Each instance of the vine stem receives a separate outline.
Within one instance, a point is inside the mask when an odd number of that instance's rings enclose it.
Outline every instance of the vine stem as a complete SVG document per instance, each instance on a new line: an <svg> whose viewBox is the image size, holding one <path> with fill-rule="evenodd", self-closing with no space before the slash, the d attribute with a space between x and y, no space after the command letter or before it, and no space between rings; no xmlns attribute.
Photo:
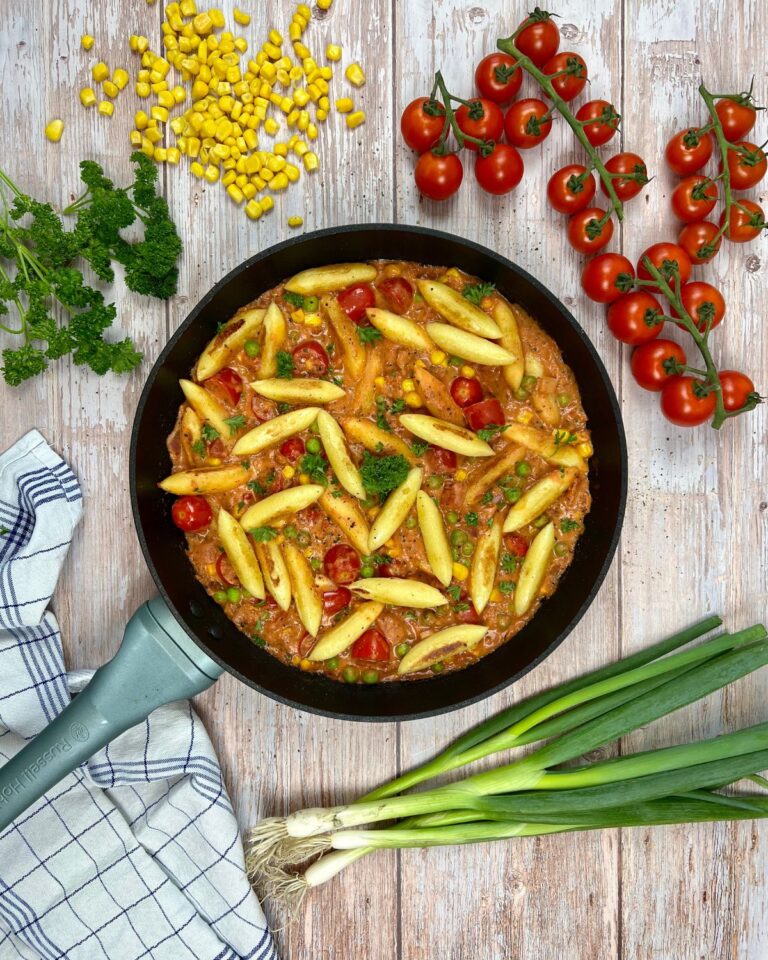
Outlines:
<svg viewBox="0 0 768 960"><path fill-rule="evenodd" d="M730 173L728 162L728 151L733 148L726 139L715 104L716 97L708 91L704 83L700 83L698 91L706 106L711 119L711 130L714 134L721 154L722 170L719 179L722 179L725 214L724 221L716 236L710 241L709 245L717 244L724 235L730 236L730 215L733 202Z"/></svg>
<svg viewBox="0 0 768 960"><path fill-rule="evenodd" d="M435 91L440 92L445 110L446 120L439 142L443 151L445 147L445 141L449 127L461 148L467 140L476 144L482 149L489 142L464 133L458 125L451 103L454 100L464 105L469 104L466 100L453 96L448 90L441 72L438 70L435 75L435 81L430 100L435 98Z"/></svg>

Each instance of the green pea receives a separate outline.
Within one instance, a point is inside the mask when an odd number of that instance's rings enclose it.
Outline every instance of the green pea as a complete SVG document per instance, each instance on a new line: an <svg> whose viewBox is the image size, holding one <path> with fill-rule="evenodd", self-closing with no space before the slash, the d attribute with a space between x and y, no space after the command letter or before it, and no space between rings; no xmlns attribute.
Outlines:
<svg viewBox="0 0 768 960"><path fill-rule="evenodd" d="M438 674L444 671L446 665L442 661L438 661L430 667L433 673Z"/></svg>
<svg viewBox="0 0 768 960"><path fill-rule="evenodd" d="M311 538L310 534L306 531L299 531L297 536L297 540L298 544L302 547L307 547L311 542Z"/></svg>
<svg viewBox="0 0 768 960"><path fill-rule="evenodd" d="M409 516L405 522L405 527L408 529L412 529L416 527L417 523L417 519L413 516Z"/></svg>
<svg viewBox="0 0 768 960"><path fill-rule="evenodd" d="M513 503L517 502L521 496L521 490L518 488L506 488L503 492L505 500L508 502Z"/></svg>
<svg viewBox="0 0 768 960"><path fill-rule="evenodd" d="M369 684L376 684L379 679L379 673L375 670L368 669L362 673L362 679L364 683Z"/></svg>
<svg viewBox="0 0 768 960"><path fill-rule="evenodd" d="M546 514L542 514L532 522L532 527L539 529L543 527L549 523L549 518Z"/></svg>
<svg viewBox="0 0 768 960"><path fill-rule="evenodd" d="M446 517L447 521L451 524L456 524L459 518L458 513L452 510L447 513Z"/></svg>
<svg viewBox="0 0 768 960"><path fill-rule="evenodd" d="M564 407L568 405L570 401L569 395L560 393L556 398L557 402L560 407Z"/></svg>
<svg viewBox="0 0 768 960"><path fill-rule="evenodd" d="M522 478L529 476L531 472L531 468L530 464L526 461L521 461L516 464L515 471L517 475Z"/></svg>
<svg viewBox="0 0 768 960"><path fill-rule="evenodd" d="M528 391L521 387L520 386L514 393L515 398L519 401L524 401L529 397Z"/></svg>
<svg viewBox="0 0 768 960"><path fill-rule="evenodd" d="M304 310L308 312L316 312L318 308L319 304L319 299L315 296L304 296Z"/></svg>
<svg viewBox="0 0 768 960"><path fill-rule="evenodd" d="M297 539L298 535L298 531L295 525L289 524L284 527L282 532L287 539Z"/></svg>
<svg viewBox="0 0 768 960"><path fill-rule="evenodd" d="M241 590L235 587L231 587L227 589L226 594L227 600L232 603L236 603L240 601L241 597Z"/></svg>
<svg viewBox="0 0 768 960"><path fill-rule="evenodd" d="M249 339L244 343L244 351L249 358L255 358L259 356L260 352L260 345L257 340Z"/></svg>
<svg viewBox="0 0 768 960"><path fill-rule="evenodd" d="M448 361L451 366L459 367L463 365L464 361L460 358L455 356L451 356Z"/></svg>
<svg viewBox="0 0 768 960"><path fill-rule="evenodd" d="M538 378L530 375L524 375L521 381L521 387L524 389L529 390L536 385Z"/></svg>
<svg viewBox="0 0 768 960"><path fill-rule="evenodd" d="M438 475L432 474L428 479L428 484L429 488L434 489L440 488L443 484L443 479Z"/></svg>
<svg viewBox="0 0 768 960"><path fill-rule="evenodd" d="M358 670L352 666L348 666L344 668L342 674L343 680L348 683L355 683L358 678Z"/></svg>
<svg viewBox="0 0 768 960"><path fill-rule="evenodd" d="M325 661L325 669L332 671L336 671L339 666L339 657L333 657Z"/></svg>
<svg viewBox="0 0 768 960"><path fill-rule="evenodd" d="M554 547L554 552L555 556L560 557L564 556L568 551L568 546L564 542L558 541Z"/></svg>
<svg viewBox="0 0 768 960"><path fill-rule="evenodd" d="M366 564L361 567L361 577L366 578L373 577L374 573L374 569L373 565Z"/></svg>
<svg viewBox="0 0 768 960"><path fill-rule="evenodd" d="M466 532L460 529L452 531L450 535L450 541L452 545L457 547L467 542L468 536Z"/></svg>
<svg viewBox="0 0 768 960"><path fill-rule="evenodd" d="M314 454L320 453L322 446L320 440L315 437L312 437L307 440L306 444L306 448L307 452Z"/></svg>
<svg viewBox="0 0 768 960"><path fill-rule="evenodd" d="M312 556L309 561L312 569L317 572L321 570L323 565L321 560L317 557Z"/></svg>
<svg viewBox="0 0 768 960"><path fill-rule="evenodd" d="M405 642L398 644L395 648L395 653L398 658L403 658L410 648L410 643Z"/></svg>
<svg viewBox="0 0 768 960"><path fill-rule="evenodd" d="M225 603L227 600L227 591L217 591L212 595L215 601L221 604Z"/></svg>
<svg viewBox="0 0 768 960"><path fill-rule="evenodd" d="M470 541L464 543L461 547L461 555L464 557L471 557L474 551L474 544Z"/></svg>

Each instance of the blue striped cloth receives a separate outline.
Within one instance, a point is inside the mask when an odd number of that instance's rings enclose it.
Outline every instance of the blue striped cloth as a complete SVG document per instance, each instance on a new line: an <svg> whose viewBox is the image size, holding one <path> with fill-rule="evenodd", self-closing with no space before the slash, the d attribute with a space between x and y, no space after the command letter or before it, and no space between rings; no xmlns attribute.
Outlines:
<svg viewBox="0 0 768 960"><path fill-rule="evenodd" d="M276 960L275 950L261 908L246 878L239 832L212 745L189 701L180 701L156 710L146 722L128 731L59 784L0 835L0 960L15 958L55 960L239 960ZM47 606L83 508L77 478L37 431L30 432L0 457L0 766L66 706L71 696L88 682L90 670L66 674L57 621Z"/></svg>

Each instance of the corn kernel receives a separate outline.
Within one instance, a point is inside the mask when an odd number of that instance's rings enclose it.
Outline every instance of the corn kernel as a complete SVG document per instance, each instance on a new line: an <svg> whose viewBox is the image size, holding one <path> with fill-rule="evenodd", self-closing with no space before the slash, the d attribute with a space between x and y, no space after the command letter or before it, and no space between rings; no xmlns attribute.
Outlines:
<svg viewBox="0 0 768 960"><path fill-rule="evenodd" d="M129 135L130 141L132 148L136 149L140 149L143 141L143 137L140 131L136 130L132 130Z"/></svg>
<svg viewBox="0 0 768 960"><path fill-rule="evenodd" d="M504 595L498 588L494 587L490 595L489 600L496 603L500 602L504 599Z"/></svg>
<svg viewBox="0 0 768 960"><path fill-rule="evenodd" d="M345 76L351 84L357 87L364 85L366 79L363 71L359 63L355 62L346 67Z"/></svg>
<svg viewBox="0 0 768 960"><path fill-rule="evenodd" d="M305 485L309 483L310 479L309 475L305 473L301 473L299 476L299 484Z"/></svg>
<svg viewBox="0 0 768 960"><path fill-rule="evenodd" d="M235 49L240 53L245 53L248 48L248 43L243 37L235 39L234 44Z"/></svg>
<svg viewBox="0 0 768 960"><path fill-rule="evenodd" d="M276 61L280 59L282 55L281 48L269 42L267 42L262 45L262 49L272 61Z"/></svg>
<svg viewBox="0 0 768 960"><path fill-rule="evenodd" d="M168 147L167 150L167 162L174 165L178 165L180 161L181 155L181 151L176 147Z"/></svg>
<svg viewBox="0 0 768 960"><path fill-rule="evenodd" d="M422 399L418 393L414 392L408 392L404 394L404 400L407 406L414 408L420 408L423 404Z"/></svg>
<svg viewBox="0 0 768 960"><path fill-rule="evenodd" d="M84 34L81 38L81 45L83 49L87 51L91 50L95 43L95 39L92 35Z"/></svg>
<svg viewBox="0 0 768 960"><path fill-rule="evenodd" d="M341 60L342 53L342 49L340 45L332 44L328 44L325 51L325 55L327 59L333 62L337 62Z"/></svg>
<svg viewBox="0 0 768 960"><path fill-rule="evenodd" d="M118 68L113 72L112 81L119 90L123 90L128 85L130 78L126 70L122 68Z"/></svg>
<svg viewBox="0 0 768 960"><path fill-rule="evenodd" d="M110 117L114 115L114 103L110 101L101 101L98 105L98 112L103 115Z"/></svg>
<svg viewBox="0 0 768 960"><path fill-rule="evenodd" d="M143 153L151 159L154 155L154 147L151 141L147 137L142 137L141 147L140 148L142 153Z"/></svg>
<svg viewBox="0 0 768 960"><path fill-rule="evenodd" d="M266 196L260 201L263 211L266 212L274 207L274 202L271 196Z"/></svg>
<svg viewBox="0 0 768 960"><path fill-rule="evenodd" d="M159 106L152 106L150 112L151 117L157 121L164 123L168 121L168 111L165 107Z"/></svg>
<svg viewBox="0 0 768 960"><path fill-rule="evenodd" d="M330 9L332 4L332 0L317 0L317 5L319 9L326 10Z"/></svg>
<svg viewBox="0 0 768 960"><path fill-rule="evenodd" d="M304 167L307 172L312 172L317 170L319 165L319 160L316 154L311 151L309 151L304 154L303 159Z"/></svg>
<svg viewBox="0 0 768 960"><path fill-rule="evenodd" d="M476 374L476 370L471 366L463 365L460 370L461 376L465 378L474 378Z"/></svg>
<svg viewBox="0 0 768 960"><path fill-rule="evenodd" d="M161 163L165 162L167 158L167 149L164 147L156 147L154 153L154 158L156 162Z"/></svg>
<svg viewBox="0 0 768 960"><path fill-rule="evenodd" d="M236 23L242 26L246 26L250 24L251 18L249 14L235 7L233 13L233 17Z"/></svg>
<svg viewBox="0 0 768 960"><path fill-rule="evenodd" d="M410 392L415 391L416 387L413 379L407 378L402 381L401 387L404 392Z"/></svg>
<svg viewBox="0 0 768 960"><path fill-rule="evenodd" d="M300 178L300 172L299 168L292 164L287 163L283 171L289 182L293 183L297 182Z"/></svg>
<svg viewBox="0 0 768 960"><path fill-rule="evenodd" d="M194 17L197 13L197 9L195 0L181 0L179 6L181 15L185 17Z"/></svg>
<svg viewBox="0 0 768 960"><path fill-rule="evenodd" d="M149 83L143 82L137 82L135 88L137 95L141 98L147 98L150 96L151 90Z"/></svg>
<svg viewBox="0 0 768 960"><path fill-rule="evenodd" d="M291 318L294 322L299 323L303 323L305 315L303 309L299 308L291 313Z"/></svg>
<svg viewBox="0 0 768 960"><path fill-rule="evenodd" d="M533 417L533 413L529 410L521 410L516 416L517 422L524 424L529 424Z"/></svg>
<svg viewBox="0 0 768 960"><path fill-rule="evenodd" d="M319 69L320 78L327 82L331 80L333 76L333 69L327 66L324 66Z"/></svg>
<svg viewBox="0 0 768 960"><path fill-rule="evenodd" d="M347 97L336 99L335 104L336 110L340 113L344 114L349 113L353 110L354 104L352 99Z"/></svg>
<svg viewBox="0 0 768 960"><path fill-rule="evenodd" d="M221 458L217 457L208 457L207 460L208 465L217 466L221 464Z"/></svg>
<svg viewBox="0 0 768 960"><path fill-rule="evenodd" d="M346 120L347 128L354 129L361 125L365 120L365 113L362 111L357 111L347 115Z"/></svg>
<svg viewBox="0 0 768 960"><path fill-rule="evenodd" d="M302 32L307 28L308 23L306 19L298 13L295 13L292 19L292 22L298 25Z"/></svg>
<svg viewBox="0 0 768 960"><path fill-rule="evenodd" d="M582 457L587 458L593 455L593 448L591 442L584 442L577 445L577 451Z"/></svg>
<svg viewBox="0 0 768 960"><path fill-rule="evenodd" d="M318 76L313 80L312 85L316 87L319 91L321 95L318 100L329 93L329 85L327 81L320 76Z"/></svg>
<svg viewBox="0 0 768 960"><path fill-rule="evenodd" d="M163 139L163 134L156 126L152 127L148 126L146 130L144 135L151 143L155 144Z"/></svg>
<svg viewBox="0 0 768 960"><path fill-rule="evenodd" d="M278 191L283 190L287 188L290 182L284 172L280 172L273 177L269 185L271 190Z"/></svg>
<svg viewBox="0 0 768 960"><path fill-rule="evenodd" d="M236 186L235 181L237 177L236 173L233 169L229 169L221 179L221 182L224 187L228 187L233 185Z"/></svg>
<svg viewBox="0 0 768 960"><path fill-rule="evenodd" d="M96 104L97 100L94 90L91 88L86 87L86 88L81 89L79 96L83 107L90 107Z"/></svg>
<svg viewBox="0 0 768 960"><path fill-rule="evenodd" d="M466 480L468 475L466 470L460 468L460 469L456 470L455 474L455 478L458 482L462 482Z"/></svg>
<svg viewBox="0 0 768 960"><path fill-rule="evenodd" d="M431 351L430 358L431 364L437 365L441 365L446 364L447 356L445 352L439 350Z"/></svg>
<svg viewBox="0 0 768 960"><path fill-rule="evenodd" d="M294 42L299 40L302 34L302 29L300 25L294 21L290 24L289 29L289 39Z"/></svg>
<svg viewBox="0 0 768 960"><path fill-rule="evenodd" d="M425 368L426 366L425 361L420 358L419 358L414 361L414 367L421 368Z"/></svg>
<svg viewBox="0 0 768 960"><path fill-rule="evenodd" d="M64 122L60 119L54 119L47 124L44 131L47 139L52 142L60 142L64 129Z"/></svg>
<svg viewBox="0 0 768 960"><path fill-rule="evenodd" d="M311 327L318 327L322 325L323 321L319 314L315 313L305 314L305 324Z"/></svg>
<svg viewBox="0 0 768 960"><path fill-rule="evenodd" d="M310 96L306 89L302 88L297 88L293 94L293 100L297 107L302 108L310 101Z"/></svg>
<svg viewBox="0 0 768 960"><path fill-rule="evenodd" d="M293 45L295 55L303 61L312 58L309 50L301 41L295 41ZM306 69L305 72L309 72Z"/></svg>
<svg viewBox="0 0 768 960"><path fill-rule="evenodd" d="M109 67L103 62L98 62L92 69L92 76L94 81L98 83L103 81L109 77Z"/></svg>
<svg viewBox="0 0 768 960"><path fill-rule="evenodd" d="M219 171L217 167L211 164L209 164L205 169L204 174L204 178L210 183L214 183L218 181L219 177Z"/></svg>
<svg viewBox="0 0 768 960"><path fill-rule="evenodd" d="M209 34L213 28L213 22L211 16L207 13L204 12L196 15L193 19L192 22L195 32L201 35Z"/></svg>
<svg viewBox="0 0 768 960"><path fill-rule="evenodd" d="M327 109L317 109L315 114L317 122L325 122L328 116L328 112Z"/></svg>
<svg viewBox="0 0 768 960"><path fill-rule="evenodd" d="M270 117L265 120L264 125L265 132L270 135L273 136L278 132L279 128L279 123L275 119Z"/></svg>
<svg viewBox="0 0 768 960"><path fill-rule="evenodd" d="M464 581L467 577L469 572L467 566L459 562L454 562L452 568L453 578L459 581Z"/></svg>
<svg viewBox="0 0 768 960"><path fill-rule="evenodd" d="M165 90L158 93L158 102L160 106L167 109L171 109L176 106L176 101L170 91Z"/></svg>
<svg viewBox="0 0 768 960"><path fill-rule="evenodd" d="M296 471L294 467L289 465L283 466L282 472L283 476L287 479L292 479L295 475Z"/></svg>
<svg viewBox="0 0 768 960"><path fill-rule="evenodd" d="M159 95L159 94L168 90L168 84L166 80L161 80L150 83L151 88L152 92Z"/></svg>
<svg viewBox="0 0 768 960"><path fill-rule="evenodd" d="M194 161L190 166L190 171L194 176L198 178L202 178L204 174L204 169L201 163Z"/></svg>
<svg viewBox="0 0 768 960"><path fill-rule="evenodd" d="M311 140L317 139L318 134L316 125L310 121L306 128L307 137Z"/></svg>
<svg viewBox="0 0 768 960"><path fill-rule="evenodd" d="M226 187L229 197L239 206L245 199L241 189L236 184L232 183Z"/></svg>

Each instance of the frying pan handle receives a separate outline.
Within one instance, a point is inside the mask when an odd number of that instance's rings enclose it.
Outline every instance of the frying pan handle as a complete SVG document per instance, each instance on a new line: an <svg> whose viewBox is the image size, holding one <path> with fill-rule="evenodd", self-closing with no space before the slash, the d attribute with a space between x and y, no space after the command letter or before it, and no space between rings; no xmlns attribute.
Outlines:
<svg viewBox="0 0 768 960"><path fill-rule="evenodd" d="M198 648L178 624L160 597L155 597L140 607L128 623L121 645L113 659L97 670L87 687L72 701L52 723L0 769L0 833L47 791L110 741L148 716L156 707L175 700L192 696L209 687L222 672L222 668Z"/></svg>

